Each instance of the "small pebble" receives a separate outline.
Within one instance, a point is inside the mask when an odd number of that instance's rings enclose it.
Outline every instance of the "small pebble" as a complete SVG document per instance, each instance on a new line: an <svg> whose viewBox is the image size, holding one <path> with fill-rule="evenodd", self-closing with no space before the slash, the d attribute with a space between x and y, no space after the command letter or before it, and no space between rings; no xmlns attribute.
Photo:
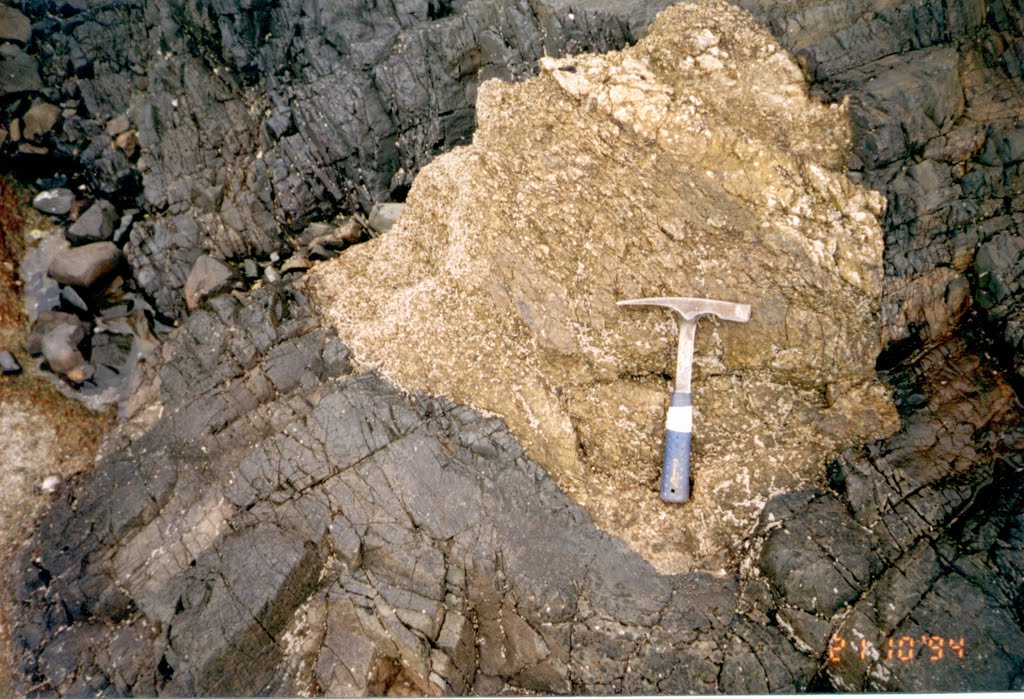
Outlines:
<svg viewBox="0 0 1024 699"><path fill-rule="evenodd" d="M259 269L256 261L250 258L246 258L243 262L243 270L245 278L251 280L259 277Z"/></svg>
<svg viewBox="0 0 1024 699"><path fill-rule="evenodd" d="M95 287L99 282L110 279L123 259L118 247L107 240L74 247L60 251L51 262L48 272L51 277L60 283L81 288Z"/></svg>
<svg viewBox="0 0 1024 699"><path fill-rule="evenodd" d="M66 215L71 209L74 199L74 195L70 190L63 188L58 188L41 192L34 198L32 203L35 208L45 213L53 215Z"/></svg>
<svg viewBox="0 0 1024 699"><path fill-rule="evenodd" d="M122 215L117 228L114 232L112 238L113 242L119 246L123 245L127 241L133 225L134 217L138 210L130 210Z"/></svg>
<svg viewBox="0 0 1024 699"><path fill-rule="evenodd" d="M53 493L57 490L61 483L61 480L58 476L52 475L44 479L41 484L41 488L44 492Z"/></svg>

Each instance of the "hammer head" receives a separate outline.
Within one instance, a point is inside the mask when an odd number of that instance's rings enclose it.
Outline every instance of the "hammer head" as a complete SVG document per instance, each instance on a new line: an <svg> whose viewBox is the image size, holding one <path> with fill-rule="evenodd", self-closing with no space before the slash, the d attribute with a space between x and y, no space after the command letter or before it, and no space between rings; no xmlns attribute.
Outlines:
<svg viewBox="0 0 1024 699"><path fill-rule="evenodd" d="M724 320L739 322L747 322L750 317L751 305L699 298L675 297L654 297L619 301L617 305L657 305L669 308L677 312L687 321L691 321L702 315L714 315Z"/></svg>

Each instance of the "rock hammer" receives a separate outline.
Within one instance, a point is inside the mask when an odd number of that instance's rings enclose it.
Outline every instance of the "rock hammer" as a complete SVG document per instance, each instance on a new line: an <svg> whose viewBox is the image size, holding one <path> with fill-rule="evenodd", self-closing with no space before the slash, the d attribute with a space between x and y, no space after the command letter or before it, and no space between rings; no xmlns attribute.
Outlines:
<svg viewBox="0 0 1024 699"><path fill-rule="evenodd" d="M656 297L619 301L618 305L654 305L666 307L680 314L675 385L666 421L666 435L660 491L660 497L665 502L682 503L690 499L690 462L692 427L691 379L695 332L698 319L703 315L714 315L724 320L739 322L748 322L750 315L750 305L698 298L672 297Z"/></svg>

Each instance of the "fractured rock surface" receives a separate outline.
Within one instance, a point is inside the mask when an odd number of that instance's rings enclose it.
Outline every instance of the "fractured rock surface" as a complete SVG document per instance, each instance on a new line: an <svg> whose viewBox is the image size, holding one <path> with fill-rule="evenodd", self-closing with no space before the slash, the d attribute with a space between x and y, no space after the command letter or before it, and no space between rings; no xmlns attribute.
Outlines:
<svg viewBox="0 0 1024 699"><path fill-rule="evenodd" d="M21 659L15 678L21 690L60 695L192 693L406 693L433 686L492 694L505 688L579 692L792 691L808 687L916 691L1022 689L1020 408L991 356L943 334L961 323L975 297L988 322L971 325L970 344L986 333L1014 353L1015 265L1001 250L1017 250L1020 166L1015 145L1023 45L1019 11L1008 3L864 2L759 4L753 8L809 68L824 95L850 95L854 113L864 98L872 111L854 122L853 144L866 180L886 193L886 285L905 296L885 312L888 343L888 374L905 427L895 436L846 451L828 470L830 489L780 495L767 505L739 574L662 576L603 534L526 459L500 422L438 400L401 396L373 374L347 374L343 350L286 290L267 289L244 303L216 297L176 334L123 409L132 416L93 473L67 483L15 572L13 625ZM38 63L49 75L72 64L85 108L110 116L125 112L128 102L107 103L129 85L146 92L149 27L178 28L184 13L128 3L104 4L77 15L80 3L65 3L66 20L45 16L32 32L55 57ZM86 118L62 123L69 144L95 138L95 181L113 187L129 165ZM178 44L159 58L189 86L208 78L210 63L195 63ZM0 89L40 89L35 61L10 50L0 61L18 79ZM248 26L224 2L223 45ZM168 282L179 291L196 252L192 244ZM896 142L896 159L872 158L882 134ZM431 445L440 465L422 473L420 437ZM159 165L177 173L207 163L169 158ZM319 421L346 429L308 437ZM207 40L196 45L213 58L222 44ZM293 125L279 113L272 123L284 133ZM143 561L147 546L172 554ZM465 532L440 542L434 537L465 526ZM978 242L1000 255L973 254ZM249 675L221 672L227 667L251 668ZM216 187L199 199L218 202Z"/></svg>
<svg viewBox="0 0 1024 699"><path fill-rule="evenodd" d="M890 439L850 450L830 468L832 491L798 491L777 497L767 505L740 573L663 575L593 523L523 451L502 421L439 398L403 395L373 373L353 371L349 350L319 324L301 295L286 287L255 292L244 304L229 295L211 298L163 348L138 408L106 445L98 468L64 490L19 561L13 637L21 653L18 688L72 696L100 692L120 695L474 693L525 690L553 693L795 692L823 678L837 687L876 690L1019 689L1024 667L1020 599L1020 411L1003 376L983 369L978 356L955 343L934 352L895 389L908 424ZM918 647L916 664L885 656L886 640L923 636L951 638L966 650L935 663ZM862 663L852 639L864 636L882 653ZM935 442L922 438L937 418L957 427ZM976 453L963 449L967 430L977 434Z"/></svg>
<svg viewBox="0 0 1024 699"><path fill-rule="evenodd" d="M543 61L543 76L518 85L487 82L478 93L478 128L472 145L444 155L422 170L401 218L390 234L346 252L314 273L310 289L355 356L408 390L440 394L504 417L525 448L607 530L621 536L661 570L679 572L724 554L748 530L769 496L817 482L830 452L895 430L896 414L874 373L881 337L879 306L882 271L881 199L845 178L846 113L809 100L798 68L765 29L725 1L679 5L663 12L640 43L619 53ZM654 494L660 471L663 424L675 364L676 324L665 310L621 310L616 300L647 296L696 296L751 303L749 324L704 322L696 337L694 499L684 507L667 509Z"/></svg>
<svg viewBox="0 0 1024 699"><path fill-rule="evenodd" d="M251 7L229 3L210 6L185 0L131 1L70 10L67 18L42 15L37 35L46 81L80 98L83 115L66 120L56 148L82 165L97 196L131 196L149 216L133 228L126 253L140 284L163 315L176 318L187 311L181 291L193 261L201 252L225 260L262 257L289 247L288 236L317 221L403 195L418 169L440 151L466 140L472 132L476 86L487 78L519 79L533 73L540 56L615 49L634 41L668 0L637 2L594 0L569 4L558 0L416 0L367 6L293 0ZM105 123L126 113L137 133L108 134ZM138 159L117 144L135 138Z"/></svg>
<svg viewBox="0 0 1024 699"><path fill-rule="evenodd" d="M828 467L832 493L792 493L768 504L751 541L755 562L743 593L754 614L776 614L795 642L819 655L832 687L849 691L886 691L913 686L930 686L935 691L975 691L983 688L1024 687L1021 569L1024 564L1021 524L1024 513L1023 438L1018 401L1005 378L984 368L979 357L955 339L920 358L895 381L905 419L904 429L889 439L848 451ZM985 436L967 447L975 434ZM935 433L935 422L947 427Z"/></svg>
<svg viewBox="0 0 1024 699"><path fill-rule="evenodd" d="M1010 283L1006 303L991 303L986 275L991 267L975 265L975 254L1005 238L1022 239L1021 214L1024 209L1024 134L1019 117L1024 105L1023 83L1024 31L1019 4L1002 0L881 4L869 1L822 5L754 0L739 2L767 24L812 75L816 92L831 100L849 99L854 148L850 169L868 185L886 195L885 239L884 343L896 359L942 338L967 316L975 299L1019 368L1024 367L1018 285ZM1010 270L1017 260L1008 258L999 264ZM998 268L993 274L1005 277L1006 272Z"/></svg>

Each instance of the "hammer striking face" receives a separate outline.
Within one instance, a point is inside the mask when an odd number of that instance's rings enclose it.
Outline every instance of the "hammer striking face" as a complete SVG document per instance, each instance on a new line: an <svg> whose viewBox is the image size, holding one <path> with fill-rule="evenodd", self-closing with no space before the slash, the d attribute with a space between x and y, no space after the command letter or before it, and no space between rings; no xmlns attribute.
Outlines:
<svg viewBox="0 0 1024 699"><path fill-rule="evenodd" d="M660 493L661 500L680 504L690 499L690 457L692 433L692 410L691 387L693 350L697 320L703 315L714 315L722 319L737 322L748 322L750 315L750 305L697 298L671 297L657 297L619 301L618 305L654 305L667 307L679 314L679 337L677 355L676 381L666 422L666 436Z"/></svg>

